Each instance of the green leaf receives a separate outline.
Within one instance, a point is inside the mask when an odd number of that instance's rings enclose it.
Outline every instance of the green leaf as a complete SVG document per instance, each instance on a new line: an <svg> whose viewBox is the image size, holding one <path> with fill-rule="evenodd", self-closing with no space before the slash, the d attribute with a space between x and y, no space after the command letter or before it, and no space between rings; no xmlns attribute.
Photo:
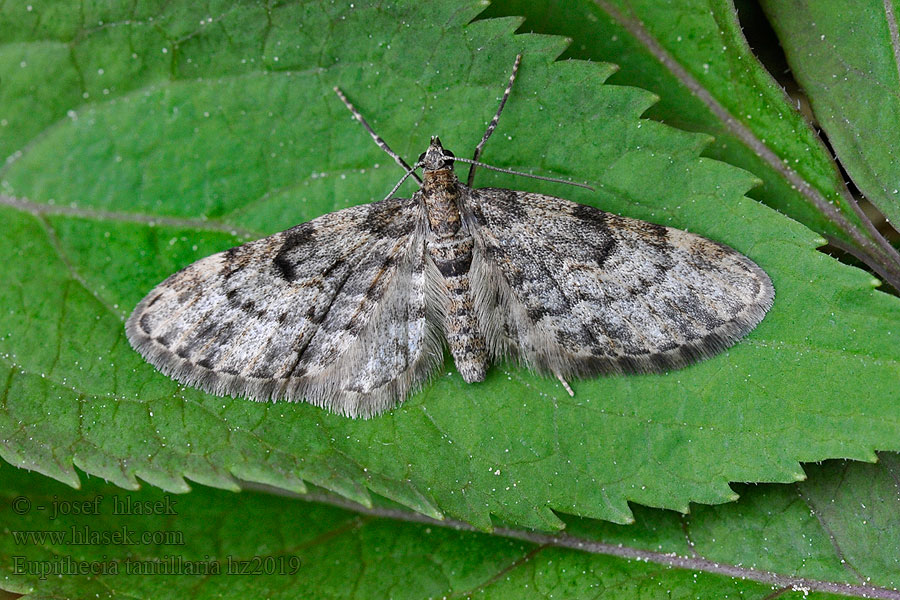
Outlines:
<svg viewBox="0 0 900 600"><path fill-rule="evenodd" d="M703 153L749 170L762 179L762 183L748 194L826 236L833 244L853 252L895 287L900 286L900 258L863 215L845 184L839 168L813 128L777 82L763 69L747 43L732 0L685 0L676 4L655 1L577 0L566 2L534 2L519 0L497 0L484 16L521 15L528 17L521 30L564 35L574 40L564 56L617 63L622 68L609 82L641 87L657 94L660 99L645 115L677 127L716 136ZM829 2L767 2L773 14L785 14L783 29L792 28L794 39L783 39L792 65L814 105L828 103L834 126L863 131L867 137L854 142L856 150L845 154L832 138L842 162L854 152L866 150L872 164L864 169L878 171L889 193L874 197L855 178L853 165L844 165L868 198L880 208L886 195L896 204L896 178L889 169L891 135L884 135L896 122L897 98L884 90L896 87L897 67L882 13L877 24L870 18L848 18L846 9ZM826 43L819 40L819 29L833 23L861 48L858 56L830 34ZM893 78L888 84L869 74L870 54L877 54L881 65L875 68ZM845 94L828 101L817 97L837 85ZM796 60L809 64L808 84ZM827 121L822 122L830 138L834 137ZM879 33L863 31L863 27L879 28ZM754 3L741 2L749 13ZM863 112L872 118L862 123Z"/></svg>
<svg viewBox="0 0 900 600"><path fill-rule="evenodd" d="M735 499L730 481L795 481L805 477L799 463L841 456L873 461L875 449L898 449L896 333L900 324L900 301L876 291L871 277L814 251L820 237L741 194L756 180L745 172L700 155L708 139L638 117L655 99L640 89L603 85L611 66L554 60L565 44L557 37L512 35L519 19L471 21L483 5L438 0L380 5L227 3L198 8L187 2L117 9L88 6L76 25L9 11L19 25L0 48L26 45L45 58L40 69L12 65L43 83L57 43L70 44L72 53L54 64L57 71L72 69L84 90L80 96L55 98L32 118L41 123L17 126L16 152L1 171L4 266L0 270L0 360L4 384L0 413L0 454L8 461L77 486L76 467L129 489L141 479L169 491L186 491L187 480L231 490L249 481L303 493L308 482L368 506L372 492L431 516L455 518L489 530L493 516L520 527L551 530L564 526L556 511L625 523L633 517L628 502L686 511L689 502L718 503ZM746 253L770 273L776 288L775 307L749 338L714 359L662 376L605 377L576 382L574 400L554 381L508 365L495 366L484 384L465 385L450 365L427 388L384 417L355 422L304 404L258 404L184 389L143 362L125 341L122 319L152 286L180 267L250 236L265 235L335 209L382 198L400 174L345 111L331 89L340 85L385 139L403 156L416 156L434 132L452 149L474 148L491 116L517 51L525 53L519 81L483 160L501 166L590 181L597 193L491 173L479 173L479 183L547 192L627 215L698 232ZM19 123L32 117L2 105Z"/></svg>
<svg viewBox="0 0 900 600"><path fill-rule="evenodd" d="M825 591L858 598L896 598L900 569L896 552L886 551L900 544L900 521L895 479L900 465L896 455L884 455L878 465L836 462L811 468L809 481L799 485L748 486L740 502L716 507L701 507L691 516L637 507L638 524L623 527L567 517L568 532L554 537L512 527L491 535L444 526L384 502L363 514L332 506L251 492L236 494L202 487L180 497L152 489L128 493L91 478L78 493L44 477L7 467L0 468L0 588L24 594L29 598L306 598L438 598L442 597L535 598L614 598L622 600L662 598L730 597L831 598ZM78 569L94 570L94 576L74 576Z"/></svg>
<svg viewBox="0 0 900 600"><path fill-rule="evenodd" d="M778 36L794 75L808 97L819 125L824 130L838 157L855 185L897 228L900 224L900 165L895 157L895 136L891 135L900 120L900 37L897 20L898 6L893 2L848 5L827 0L811 2L793 0L786 2L761 2Z"/></svg>

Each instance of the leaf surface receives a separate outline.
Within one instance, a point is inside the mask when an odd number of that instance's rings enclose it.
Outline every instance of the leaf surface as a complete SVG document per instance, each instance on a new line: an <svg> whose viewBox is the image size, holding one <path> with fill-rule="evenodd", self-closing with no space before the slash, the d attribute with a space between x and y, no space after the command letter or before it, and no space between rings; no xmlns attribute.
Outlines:
<svg viewBox="0 0 900 600"><path fill-rule="evenodd" d="M691 516L637 506L638 524L623 526L567 517L568 533L552 537L514 528L497 529L493 535L446 527L384 501L362 514L335 506L252 492L236 494L200 486L188 495L172 495L153 488L130 493L90 478L79 492L33 473L2 466L0 481L0 588L35 598L152 598L186 596L197 598L319 598L388 597L399 599L482 596L492 598L611 598L622 599L721 597L837 598L896 598L900 567L895 549L900 543L900 513L896 491L897 455L882 455L879 465L835 461L811 468L809 481L801 484L746 486L744 498L727 506L701 507ZM116 535L121 543L102 544ZM340 503L324 493L317 498ZM77 574L82 568L94 574Z"/></svg>
<svg viewBox="0 0 900 600"><path fill-rule="evenodd" d="M629 502L686 511L689 504L733 501L732 481L795 481L805 477L799 463L841 456L873 461L875 449L900 449L896 411L900 301L874 290L872 278L816 252L818 235L742 195L756 180L748 173L700 155L708 139L639 117L655 100L647 91L603 84L613 67L579 62L552 62L565 45L558 37L512 35L519 19L472 20L483 6L439 1L386 5L218 3L201 9L187 3L88 10L75 24L23 11L0 49L24 46L78 79L80 94L55 96L33 114L3 105L15 118L12 156L3 169L0 250L8 259L0 270L0 364L4 368L0 426L0 454L8 461L77 486L76 466L128 489L140 479L170 491L187 491L188 480L232 490L249 481L303 493L311 483L368 506L373 492L432 517L448 516L488 530L494 516L519 526L551 531L564 525L555 511L622 522L633 519ZM427 388L389 414L369 421L350 421L305 404L261 404L186 390L142 361L125 340L122 321L138 300L163 278L196 259L339 208L382 198L400 175L331 92L339 84L395 151L415 158L434 133L458 153L475 146L494 111L516 52L525 54L518 84L483 159L498 166L591 182L597 193L481 171L475 183L546 192L637 218L694 231L747 253L771 275L776 288L775 307L749 338L715 358L667 375L598 378L576 382L573 399L556 382L507 365L494 366L484 384L464 384L450 364ZM14 65L39 85L52 69ZM54 58L58 43L71 45L72 54Z"/></svg>

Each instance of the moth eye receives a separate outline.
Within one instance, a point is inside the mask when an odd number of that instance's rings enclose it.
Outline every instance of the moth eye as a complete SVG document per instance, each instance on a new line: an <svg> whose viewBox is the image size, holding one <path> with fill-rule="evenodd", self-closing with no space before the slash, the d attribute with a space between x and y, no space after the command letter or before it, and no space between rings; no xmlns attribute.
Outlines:
<svg viewBox="0 0 900 600"><path fill-rule="evenodd" d="M455 158L455 154L452 152L448 150L444 149L444 155L447 157L451 158Z"/></svg>
<svg viewBox="0 0 900 600"><path fill-rule="evenodd" d="M426 155L424 152L419 155L417 162L422 162L424 159Z"/></svg>

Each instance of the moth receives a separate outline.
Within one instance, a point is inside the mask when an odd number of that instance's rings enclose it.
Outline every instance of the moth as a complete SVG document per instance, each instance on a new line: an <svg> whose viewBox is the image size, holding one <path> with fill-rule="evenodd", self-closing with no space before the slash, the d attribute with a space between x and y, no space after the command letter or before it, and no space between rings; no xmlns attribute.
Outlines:
<svg viewBox="0 0 900 600"><path fill-rule="evenodd" d="M657 373L679 368L728 348L758 324L772 305L775 291L767 274L748 258L725 245L691 233L621 216L552 196L508 189L471 187L476 166L502 170L477 162L485 143L495 129L518 72L518 56L498 109L470 160L455 157L435 136L412 168L387 146L337 88L338 95L377 143L407 171L385 200L330 213L282 232L203 258L162 281L136 307L125 324L131 346L164 374L214 394L269 400L305 401L349 417L371 417L392 408L425 383L442 365L447 347L464 382L482 382L491 363L507 358L554 377L572 395L567 379L617 373ZM410 198L393 197L402 182L411 175L421 186ZM453 171L455 161L471 164L466 185L460 182Z"/></svg>

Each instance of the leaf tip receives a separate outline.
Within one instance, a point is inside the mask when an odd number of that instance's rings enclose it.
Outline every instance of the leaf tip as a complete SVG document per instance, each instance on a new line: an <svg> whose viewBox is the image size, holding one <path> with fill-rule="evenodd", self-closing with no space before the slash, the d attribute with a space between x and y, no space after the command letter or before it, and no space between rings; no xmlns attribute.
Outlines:
<svg viewBox="0 0 900 600"><path fill-rule="evenodd" d="M75 489L82 489L81 481L78 475L74 469L69 469L62 472L60 477L56 478L62 482L70 486Z"/></svg>
<svg viewBox="0 0 900 600"><path fill-rule="evenodd" d="M423 506L417 511L428 517L437 521L444 521L446 517L443 512L434 505L430 503Z"/></svg>
<svg viewBox="0 0 900 600"><path fill-rule="evenodd" d="M617 507L607 507L615 511L600 518L602 518L617 524L628 525L635 523L635 517L629 506L626 503L624 510Z"/></svg>
<svg viewBox="0 0 900 600"><path fill-rule="evenodd" d="M360 493L354 494L349 498L354 501L366 508L370 509L374 508L374 504L371 495L367 490L364 490Z"/></svg>

